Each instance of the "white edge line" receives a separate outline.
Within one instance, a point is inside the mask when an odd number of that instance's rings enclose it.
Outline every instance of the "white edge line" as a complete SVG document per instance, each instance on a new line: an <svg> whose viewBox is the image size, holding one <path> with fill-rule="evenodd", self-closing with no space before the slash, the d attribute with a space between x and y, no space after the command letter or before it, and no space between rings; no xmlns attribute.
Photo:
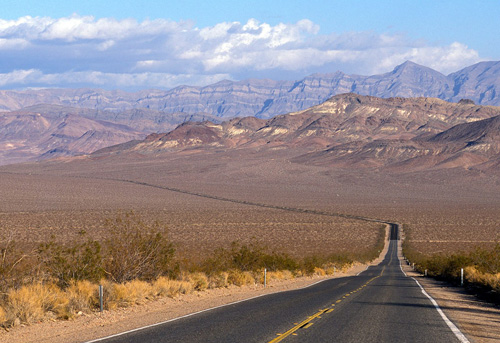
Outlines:
<svg viewBox="0 0 500 343"><path fill-rule="evenodd" d="M413 277L412 278L417 284L421 289L423 294L427 296L435 307L441 316L448 326L458 339L460 342L465 343L470 343L470 342L460 330L458 329L456 325L451 322L441 309L437 303L425 290L417 280Z"/></svg>
<svg viewBox="0 0 500 343"><path fill-rule="evenodd" d="M320 280L309 285L299 288L290 290L286 290L269 293L263 294L249 298L210 308L188 314L161 322L156 323L149 325L126 331L115 334L84 342L85 343L90 343L99 342L108 339L124 335L149 328L154 327L185 318L193 316L220 308L229 306L247 301L268 295L282 293L291 291L304 289L308 288L325 281L335 279L333 278L325 278L327 279Z"/></svg>
<svg viewBox="0 0 500 343"><path fill-rule="evenodd" d="M407 276L407 275L403 269L402 266L401 260L399 260L400 264L400 268L402 272L405 276L406 278Z"/></svg>

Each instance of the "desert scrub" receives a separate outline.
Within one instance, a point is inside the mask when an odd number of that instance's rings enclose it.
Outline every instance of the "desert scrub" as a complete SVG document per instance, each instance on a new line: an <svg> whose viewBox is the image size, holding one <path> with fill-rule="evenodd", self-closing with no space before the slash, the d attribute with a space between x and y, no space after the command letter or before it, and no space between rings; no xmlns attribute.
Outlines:
<svg viewBox="0 0 500 343"><path fill-rule="evenodd" d="M427 269L427 274L432 277L450 282L454 284L459 284L461 269L464 268L465 286L476 293L486 296L490 300L500 303L500 244L498 244L492 249L476 248L473 252L449 254L425 255L413 249L410 245L405 243L403 253L409 259L411 263L415 263L415 269L423 274Z"/></svg>
<svg viewBox="0 0 500 343"><path fill-rule="evenodd" d="M13 233L8 233L4 236L0 236L0 293L6 293L8 289L15 287L21 286L25 280L33 280L37 275L37 266L32 249L26 247L22 248L13 238Z"/></svg>
<svg viewBox="0 0 500 343"><path fill-rule="evenodd" d="M180 294L189 294L193 292L194 288L192 283L187 281L173 280L166 277L161 277L154 281L153 285L153 289L156 295L161 297L166 296L172 298Z"/></svg>
<svg viewBox="0 0 500 343"><path fill-rule="evenodd" d="M101 244L93 239L83 243L76 242L76 241L64 244L53 241L41 244L38 250L38 257L45 270L53 279L57 280L58 284L63 288L69 286L72 281L77 280L87 280L96 282L102 278L105 273L102 266L103 260L101 253Z"/></svg>
<svg viewBox="0 0 500 343"><path fill-rule="evenodd" d="M17 318L22 322L27 323L31 323L42 320L48 312L53 313L56 317L66 319L65 315L66 313L65 307L67 300L62 291L55 285L34 284L23 286L18 289L10 290L7 294L7 303L6 307L12 321Z"/></svg>
<svg viewBox="0 0 500 343"><path fill-rule="evenodd" d="M220 272L229 272L230 270L249 271L256 272L265 268L270 271L281 270L295 270L299 268L299 263L285 253L269 252L265 246L254 241L249 244L243 244L236 241L231 244L230 249L219 248L214 251L213 256L204 261L201 265L201 270L206 273L209 277Z"/></svg>
<svg viewBox="0 0 500 343"><path fill-rule="evenodd" d="M183 280L188 282L193 286L194 290L198 291L202 291L207 289L209 285L208 277L203 273L199 272L196 272L192 273L187 273L183 278Z"/></svg>
<svg viewBox="0 0 500 343"><path fill-rule="evenodd" d="M110 233L110 237L104 242L104 255L103 268L108 276L114 281L119 283L136 279L147 280L154 280L161 276L169 275L173 276L178 268L174 260L175 248L166 235L167 230L161 223L157 222L148 225L137 217L128 213L124 218L119 217L114 220L107 220L107 227Z"/></svg>
<svg viewBox="0 0 500 343"><path fill-rule="evenodd" d="M147 224L131 214L125 216L106 221L106 226L109 231L108 238L101 242L91 239L82 242L83 237L79 240L62 243L53 240L40 244L36 254L43 271L51 280L55 280L61 288L67 288L73 281L84 280L96 283L103 278L110 279L117 283L121 283L138 279L152 282L160 276L172 276L178 274L178 266L174 258L175 250L166 233L166 228L158 222Z"/></svg>

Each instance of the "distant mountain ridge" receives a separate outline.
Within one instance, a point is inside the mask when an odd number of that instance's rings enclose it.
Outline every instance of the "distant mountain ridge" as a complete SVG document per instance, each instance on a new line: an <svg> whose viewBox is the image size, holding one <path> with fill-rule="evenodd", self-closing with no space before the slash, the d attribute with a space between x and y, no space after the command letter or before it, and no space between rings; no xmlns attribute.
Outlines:
<svg viewBox="0 0 500 343"><path fill-rule="evenodd" d="M223 81L203 87L181 86L168 91L156 90L146 90L134 93L88 89L52 89L17 91L0 91L0 109L6 111L18 110L25 107L41 104L50 104L117 112L134 109L147 109L164 113L203 113L223 118L254 116L261 118L270 118L276 115L298 111L320 104L336 94L353 93L384 98L397 97L433 97L448 101L457 102L461 99L466 98L483 105L500 105L500 61L481 62L446 76L435 70L407 61L388 73L370 76L350 75L339 72L328 74L314 74L297 81L277 81L262 79L253 79L241 81Z"/></svg>
<svg viewBox="0 0 500 343"><path fill-rule="evenodd" d="M339 72L328 74L314 74L296 82L256 79L240 81L223 81L203 87L181 86L168 91L156 90L146 90L134 93L88 89L48 89L17 91L0 90L0 164L20 162L42 158L90 153L100 148L142 138L153 132L166 132L185 122L207 120L216 123L237 117L249 117L268 119L287 113L299 112L320 104L338 94L353 93L381 98L405 98L418 97L437 98L455 102L465 99L462 104L500 105L500 62L481 62L446 76L434 70L408 61L398 66L391 72L371 76L349 75ZM435 132L436 128L450 128L439 121L424 122L421 131ZM57 126L65 122L74 132L61 139ZM353 130L359 123L346 121L347 130ZM385 130L390 130L392 118L386 118ZM415 106L407 100L401 106ZM245 119L246 125L251 120ZM435 116L443 115L436 112Z"/></svg>

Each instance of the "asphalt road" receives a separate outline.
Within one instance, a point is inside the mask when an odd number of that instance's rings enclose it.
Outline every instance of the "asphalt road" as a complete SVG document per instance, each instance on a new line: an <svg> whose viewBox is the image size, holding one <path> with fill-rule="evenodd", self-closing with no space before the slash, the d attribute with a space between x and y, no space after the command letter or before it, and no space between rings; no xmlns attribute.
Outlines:
<svg viewBox="0 0 500 343"><path fill-rule="evenodd" d="M302 342L357 342L460 342L439 314L434 306L413 279L405 276L401 269L397 254L397 227L393 225L389 250L384 260L378 265L369 268L358 276L327 280L307 288L263 296L250 300L204 312L196 315L99 341L108 343L115 342L139 343L154 342L225 342L229 343L242 342Z"/></svg>

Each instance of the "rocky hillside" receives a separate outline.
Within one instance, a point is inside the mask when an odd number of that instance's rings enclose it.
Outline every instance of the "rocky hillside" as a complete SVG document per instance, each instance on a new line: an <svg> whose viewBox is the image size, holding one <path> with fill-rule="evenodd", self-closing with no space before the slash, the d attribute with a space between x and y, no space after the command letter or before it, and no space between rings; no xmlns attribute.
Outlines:
<svg viewBox="0 0 500 343"><path fill-rule="evenodd" d="M107 146L137 139L144 138L143 134L128 127L108 122L89 119L75 114L69 114L59 117L43 115L38 112L27 112L0 114L0 164L7 164L63 156L71 156L89 153Z"/></svg>
<svg viewBox="0 0 500 343"><path fill-rule="evenodd" d="M392 98L386 99L350 94L336 95L324 103L306 110L278 116L267 120L250 117L234 119L217 124L211 122L187 123L168 133L150 135L145 140L124 146L115 146L96 153L107 154L118 151L148 154L155 154L167 151L189 149L289 149L299 148L292 162L341 167L365 167L388 168L402 171L435 168L461 167L466 168L476 167L496 160L500 151L500 107L480 106L467 102L451 103L435 98Z"/></svg>
<svg viewBox="0 0 500 343"><path fill-rule="evenodd" d="M455 102L466 97L481 105L500 105L500 62L482 62L456 72L447 76L429 68L410 62L406 62L388 73L370 76L348 75L341 72L330 74L315 74L298 81L248 80L240 81L224 81L203 87L182 86L168 91L154 90L146 90L135 93L89 89L53 89L18 91L0 91L0 109L11 111L39 104L49 104L96 109L103 111L120 112L132 109L145 109L167 113L203 113L223 118L254 116L261 118L270 118L276 115L302 110L321 103L334 95L348 92L385 98L394 97L433 97Z"/></svg>
<svg viewBox="0 0 500 343"><path fill-rule="evenodd" d="M152 132L165 132L173 129L181 122L209 120L218 121L217 117L206 115L179 113L168 114L146 109L132 109L119 112L104 111L96 109L78 108L56 105L35 105L17 111L0 113L0 165L63 156L71 156L91 153L96 150L109 146L137 139L141 139Z"/></svg>

